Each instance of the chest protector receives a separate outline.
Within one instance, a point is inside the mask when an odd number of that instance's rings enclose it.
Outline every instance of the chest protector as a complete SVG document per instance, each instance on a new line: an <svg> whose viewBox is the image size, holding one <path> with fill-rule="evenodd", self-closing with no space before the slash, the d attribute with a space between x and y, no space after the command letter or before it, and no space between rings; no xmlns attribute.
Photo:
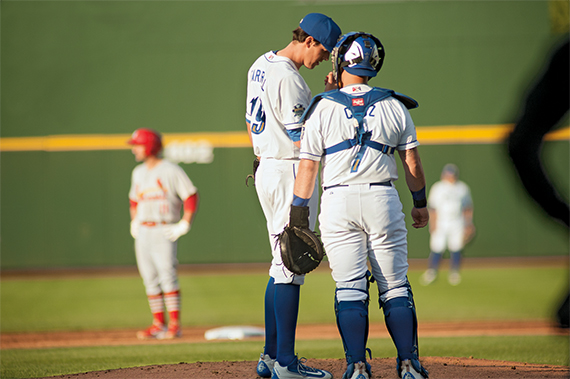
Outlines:
<svg viewBox="0 0 570 379"><path fill-rule="evenodd" d="M351 95L338 90L333 90L319 94L314 97L301 118L301 122L305 121L311 111L321 99L327 99L343 105L350 110L350 116L347 112L347 116L354 119L355 134L354 138L343 141L324 150L324 155L331 154L344 150L350 149L356 145L360 146L351 165L351 172L356 172L367 147L372 148L386 154L394 154L396 147L394 147L371 140L372 131L364 131L363 120L369 109L374 107L374 104L389 97L394 97L405 105L407 109L412 109L418 107L418 103L413 99L407 96L388 89L374 87L372 90L362 95Z"/></svg>

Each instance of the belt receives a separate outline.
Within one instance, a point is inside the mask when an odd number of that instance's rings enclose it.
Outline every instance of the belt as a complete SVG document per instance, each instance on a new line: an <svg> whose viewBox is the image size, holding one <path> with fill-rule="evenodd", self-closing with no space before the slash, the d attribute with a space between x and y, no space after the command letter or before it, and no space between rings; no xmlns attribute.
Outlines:
<svg viewBox="0 0 570 379"><path fill-rule="evenodd" d="M164 225L168 223L163 221L162 222L144 221L140 224L145 226L152 227L158 225Z"/></svg>
<svg viewBox="0 0 570 379"><path fill-rule="evenodd" d="M389 179L388 181L371 183L368 185L373 186L387 186L391 187L392 185L392 183ZM325 192L326 190L338 187L347 187L350 185L336 184L338 185L327 186L329 187L324 187Z"/></svg>

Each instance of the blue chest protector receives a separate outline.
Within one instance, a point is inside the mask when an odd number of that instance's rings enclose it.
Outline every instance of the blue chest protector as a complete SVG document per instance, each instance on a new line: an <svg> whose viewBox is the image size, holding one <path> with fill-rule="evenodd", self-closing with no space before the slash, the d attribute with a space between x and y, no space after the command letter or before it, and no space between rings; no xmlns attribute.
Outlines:
<svg viewBox="0 0 570 379"><path fill-rule="evenodd" d="M311 111L321 99L327 99L343 105L350 110L350 115L347 113L348 118L354 118L355 122L355 134L354 138L346 140L325 149L324 155L331 154L359 145L360 147L351 165L351 172L356 172L367 147L372 148L386 154L394 154L396 147L390 146L371 140L372 131L365 132L363 124L364 117L370 108L374 109L374 104L391 96L403 103L409 110L418 107L418 103L413 99L407 96L388 89L374 87L372 90L363 95L359 95L355 96L347 94L339 90L333 90L319 94L314 97L301 118L301 122L305 121Z"/></svg>

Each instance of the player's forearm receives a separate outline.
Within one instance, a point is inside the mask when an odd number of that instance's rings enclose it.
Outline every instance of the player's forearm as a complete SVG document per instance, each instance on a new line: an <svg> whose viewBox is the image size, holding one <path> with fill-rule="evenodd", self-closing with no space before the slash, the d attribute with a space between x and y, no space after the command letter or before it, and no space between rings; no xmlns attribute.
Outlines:
<svg viewBox="0 0 570 379"><path fill-rule="evenodd" d="M470 224L472 223L473 215L473 209L471 208L466 208L463 212L463 216L466 224Z"/></svg>
<svg viewBox="0 0 570 379"><path fill-rule="evenodd" d="M186 221L190 224L192 224L192 221L194 217L195 213L196 212L192 212L186 211L183 214L182 219Z"/></svg>
<svg viewBox="0 0 570 379"><path fill-rule="evenodd" d="M402 160L404 171L405 169L405 176L408 187L411 191L417 191L425 187L426 182L423 168L419 154L417 148L407 150L399 152Z"/></svg>
<svg viewBox="0 0 570 379"><path fill-rule="evenodd" d="M295 182L294 191L294 195L304 199L310 198L313 192L316 178L318 171L319 165L319 161L315 161L303 159L300 162L299 168Z"/></svg>

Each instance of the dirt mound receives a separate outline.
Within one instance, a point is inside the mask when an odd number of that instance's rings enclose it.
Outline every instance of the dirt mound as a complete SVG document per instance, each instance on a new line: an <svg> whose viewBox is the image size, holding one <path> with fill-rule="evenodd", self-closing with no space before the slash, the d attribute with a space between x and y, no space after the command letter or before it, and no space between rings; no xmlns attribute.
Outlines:
<svg viewBox="0 0 570 379"><path fill-rule="evenodd" d="M430 373L430 378L452 378L456 379L465 378L475 379L484 378L516 379L547 378L568 378L570 373L568 367L540 365L502 361L484 360L468 358L426 357L421 360ZM229 379L256 378L255 371L256 361L246 361L232 362L224 361L222 362L210 362L182 363L170 365L160 365L100 371L69 375L63 375L55 378L72 379L134 379L158 378L163 379L193 378L202 379ZM397 378L395 367L395 360L391 358L375 358L370 361L372 366L373 378ZM345 361L341 359L331 359L317 360L313 359L307 362L309 365L329 371L333 374L334 378L341 378L345 369Z"/></svg>

